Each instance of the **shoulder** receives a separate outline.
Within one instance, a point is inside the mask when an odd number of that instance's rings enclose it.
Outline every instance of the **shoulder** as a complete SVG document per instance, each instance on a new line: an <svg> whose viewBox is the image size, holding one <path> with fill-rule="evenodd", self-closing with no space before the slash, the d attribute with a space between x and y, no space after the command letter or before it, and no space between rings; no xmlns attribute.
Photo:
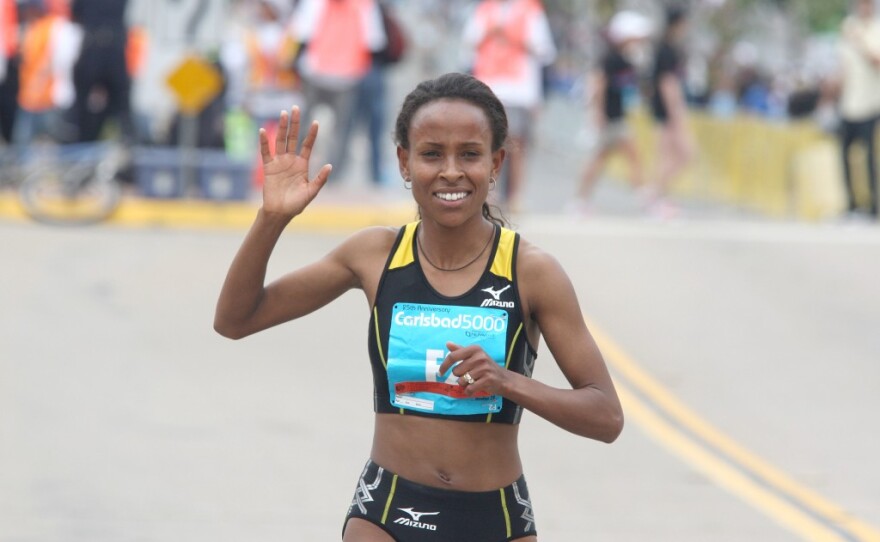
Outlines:
<svg viewBox="0 0 880 542"><path fill-rule="evenodd" d="M326 257L327 263L347 269L354 279L355 283L366 292L371 300L375 289L399 232L401 228L387 227L370 227L358 231L347 238Z"/></svg>
<svg viewBox="0 0 880 542"><path fill-rule="evenodd" d="M338 247L337 251L340 255L348 257L361 257L366 254L373 255L381 255L383 258L387 256L394 244L402 228L398 227L389 227L377 226L363 229L351 235Z"/></svg>
<svg viewBox="0 0 880 542"><path fill-rule="evenodd" d="M520 281L527 281L527 283L542 282L558 273L564 274L562 267L556 258L548 252L527 240L520 235L519 245L517 252L517 276Z"/></svg>
<svg viewBox="0 0 880 542"><path fill-rule="evenodd" d="M539 319L543 315L556 311L574 311L579 310L574 288L568 275L557 258L545 250L530 242L521 238L517 255L517 277L518 287L525 307L529 314Z"/></svg>

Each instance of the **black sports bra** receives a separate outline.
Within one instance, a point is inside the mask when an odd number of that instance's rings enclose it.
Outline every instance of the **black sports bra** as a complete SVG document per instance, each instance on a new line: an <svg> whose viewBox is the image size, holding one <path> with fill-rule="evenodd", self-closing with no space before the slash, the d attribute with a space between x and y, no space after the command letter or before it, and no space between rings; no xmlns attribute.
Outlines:
<svg viewBox="0 0 880 542"><path fill-rule="evenodd" d="M434 290L422 272L416 248L417 221L401 228L381 277L370 321L369 352L374 380L374 412L435 417L474 422L518 424L523 409L513 401L497 396L465 396L451 371L441 375L437 371L448 352L445 345L449 341L464 346L478 343L501 367L531 377L537 353L527 341L516 279L516 257L520 235L511 230L497 227L489 261L477 284L461 296L447 297Z"/></svg>

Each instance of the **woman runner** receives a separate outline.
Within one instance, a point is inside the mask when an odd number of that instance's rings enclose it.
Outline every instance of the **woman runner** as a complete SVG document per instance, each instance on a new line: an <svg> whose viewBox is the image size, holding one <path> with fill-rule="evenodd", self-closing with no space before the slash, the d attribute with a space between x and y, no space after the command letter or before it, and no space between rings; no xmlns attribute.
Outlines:
<svg viewBox="0 0 880 542"><path fill-rule="evenodd" d="M624 425L621 407L604 361L585 325L572 283L555 258L510 231L485 203L505 158L506 120L503 106L486 85L465 74L449 74L419 84L405 99L395 125L399 169L419 208L419 220L399 228L371 227L354 234L320 260L265 285L267 263L283 229L305 211L327 181L332 166L326 165L309 179L309 160L319 127L313 122L298 149L299 109L281 113L274 154L264 131L259 135L265 174L262 207L231 265L217 304L214 326L221 335L237 339L309 314L354 288L363 290L370 310L369 355L373 372L375 423L372 451L358 481L343 528L343 541L444 541L467 542L536 541L537 530L517 446L518 422L526 409L573 433L605 442L614 442ZM530 378L541 336L572 388L560 390Z"/></svg>

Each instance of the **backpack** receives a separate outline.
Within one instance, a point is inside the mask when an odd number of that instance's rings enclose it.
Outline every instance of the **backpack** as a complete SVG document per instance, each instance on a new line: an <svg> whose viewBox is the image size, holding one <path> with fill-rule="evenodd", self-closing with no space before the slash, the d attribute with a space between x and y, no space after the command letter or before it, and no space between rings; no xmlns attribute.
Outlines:
<svg viewBox="0 0 880 542"><path fill-rule="evenodd" d="M407 49L407 40L401 24L385 2L378 2L381 15L383 27L387 40L385 48L377 54L379 59L386 64L393 64L399 62L405 54Z"/></svg>

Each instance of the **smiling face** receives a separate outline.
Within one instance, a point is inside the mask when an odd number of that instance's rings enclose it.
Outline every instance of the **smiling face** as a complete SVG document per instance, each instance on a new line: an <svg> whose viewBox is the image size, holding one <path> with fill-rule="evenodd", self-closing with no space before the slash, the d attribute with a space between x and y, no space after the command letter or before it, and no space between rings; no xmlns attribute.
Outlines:
<svg viewBox="0 0 880 542"><path fill-rule="evenodd" d="M489 120L482 108L467 101L458 99L439 99L424 104L413 116L410 124L408 149L398 148L399 165L403 176L412 180L412 191L423 219L435 221L446 226L455 226L474 218L482 218L482 207L487 199L491 177L497 177L504 157L504 149L492 150L493 136Z"/></svg>

